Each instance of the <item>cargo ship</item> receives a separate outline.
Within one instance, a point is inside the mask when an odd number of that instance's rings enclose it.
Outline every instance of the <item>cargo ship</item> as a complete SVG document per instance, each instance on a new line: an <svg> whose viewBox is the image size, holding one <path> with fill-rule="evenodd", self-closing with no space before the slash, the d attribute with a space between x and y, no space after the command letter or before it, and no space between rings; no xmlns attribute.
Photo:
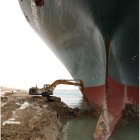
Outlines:
<svg viewBox="0 0 140 140"><path fill-rule="evenodd" d="M95 140L104 140L108 139L122 115L122 111L125 107L126 104L132 104L139 105L139 0L66 0L19 0L21 8L25 17L31 26L35 31L48 45L54 53L61 61L67 69L74 79L82 79L84 82L84 92L90 106L97 109L101 109L101 114L94 132L94 136Z"/></svg>

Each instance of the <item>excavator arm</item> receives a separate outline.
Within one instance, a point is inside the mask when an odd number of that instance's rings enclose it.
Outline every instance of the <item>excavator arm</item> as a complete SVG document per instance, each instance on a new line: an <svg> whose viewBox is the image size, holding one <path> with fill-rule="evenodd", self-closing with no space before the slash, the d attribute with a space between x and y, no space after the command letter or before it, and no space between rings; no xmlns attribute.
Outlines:
<svg viewBox="0 0 140 140"><path fill-rule="evenodd" d="M45 96L49 98L50 95L53 95L53 91L56 87L58 85L62 84L67 85L71 85L78 86L80 90L83 95L83 100L84 98L83 102L86 109L87 108L89 107L88 101L84 93L84 84L82 80L78 79L74 80L57 80L55 81L51 84L44 84L43 88L41 88L41 89L36 86L37 87L33 87L29 89L29 95L40 95Z"/></svg>
<svg viewBox="0 0 140 140"><path fill-rule="evenodd" d="M55 86L62 84L67 85L71 85L78 86L84 97L84 85L82 80L78 79L75 80L57 80L53 82L54 83L47 85L49 84L45 84L43 88L39 89L37 86L35 87L30 88L29 90L29 94L32 95L41 95L45 96L46 94L46 96L51 95L53 94L53 90L57 87Z"/></svg>
<svg viewBox="0 0 140 140"><path fill-rule="evenodd" d="M50 89L54 89L57 85L62 84L69 85L82 86L83 86L83 84L82 80L56 80L56 81L52 83L52 84L47 87Z"/></svg>

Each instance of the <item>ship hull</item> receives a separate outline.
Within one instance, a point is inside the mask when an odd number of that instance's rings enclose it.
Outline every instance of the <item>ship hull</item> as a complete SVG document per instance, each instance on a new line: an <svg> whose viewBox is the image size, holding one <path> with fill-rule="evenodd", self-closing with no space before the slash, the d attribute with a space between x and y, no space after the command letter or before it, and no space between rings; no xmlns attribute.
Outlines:
<svg viewBox="0 0 140 140"><path fill-rule="evenodd" d="M74 79L81 79L84 81L85 89L85 95L90 105L95 108L102 110L95 132L95 140L104 140L108 138L112 132L116 124L122 115L122 111L127 103L134 104L138 104L139 88L139 23L139 0L106 0L108 1L100 0L86 0L88 1L80 0L27 0L19 1L22 10L27 20L31 26L48 45L50 48L61 61L70 73ZM110 43L108 53L106 53L106 47L105 40L106 36L109 36Z"/></svg>
<svg viewBox="0 0 140 140"><path fill-rule="evenodd" d="M137 87L125 85L114 80L110 77L108 77L108 85L107 96L106 93L106 87L105 85L94 87L89 87L85 88L85 93L91 107L92 106L95 110L95 107L98 111L103 112L108 112L108 114L101 113L101 115L98 121L95 131L94 135L96 140L104 140L108 139L114 130L115 127L118 122L121 118L125 109L126 105L129 104L136 106L140 105L139 104L139 88ZM104 126L101 125L101 122L105 123L104 124ZM107 100L105 102L105 98L106 96ZM109 127L109 129L106 128Z"/></svg>

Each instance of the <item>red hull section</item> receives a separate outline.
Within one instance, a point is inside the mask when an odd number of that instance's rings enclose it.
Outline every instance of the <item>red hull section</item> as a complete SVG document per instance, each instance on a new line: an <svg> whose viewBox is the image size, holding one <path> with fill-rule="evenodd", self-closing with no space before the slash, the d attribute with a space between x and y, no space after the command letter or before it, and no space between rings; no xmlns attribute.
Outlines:
<svg viewBox="0 0 140 140"><path fill-rule="evenodd" d="M117 82L113 80L109 77L108 80L108 106L113 105L113 107L117 105L118 107L119 103L123 102L123 104L129 103L132 104L139 104L139 88L137 87L124 85ZM101 85L103 86L89 87L85 88L85 94L91 106L102 107L105 93L106 90L105 85ZM124 100L125 97L125 102Z"/></svg>
<svg viewBox="0 0 140 140"><path fill-rule="evenodd" d="M91 87L85 88L85 93L88 100L91 106L95 107L98 109L102 107L103 107L103 112L100 117L96 127L97 131L95 131L95 139L98 140L106 140L111 134L117 122L118 122L122 115L122 111L127 103L132 104L139 104L139 88L131 86L124 85L117 82L108 77L108 85L107 94L105 94L106 90L106 89L105 85L96 87ZM103 125L105 126L103 129ZM101 125L102 123L102 127Z"/></svg>
<svg viewBox="0 0 140 140"><path fill-rule="evenodd" d="M104 85L100 86L92 87L88 87L83 90L85 91L84 92L87 98L89 103L91 106L97 108L95 107L100 108L103 104L103 103L105 92L106 90Z"/></svg>

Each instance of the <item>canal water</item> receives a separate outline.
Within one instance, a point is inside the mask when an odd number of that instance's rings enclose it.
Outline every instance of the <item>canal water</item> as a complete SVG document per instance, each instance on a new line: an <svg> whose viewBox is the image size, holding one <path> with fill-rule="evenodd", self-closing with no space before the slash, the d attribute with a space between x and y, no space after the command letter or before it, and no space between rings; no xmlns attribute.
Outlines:
<svg viewBox="0 0 140 140"><path fill-rule="evenodd" d="M63 129L65 137L65 140L94 140L93 138L93 134L97 121L97 119L91 118L84 118L80 119L76 118L75 119L71 119L66 122L65 123ZM124 120L121 120L116 127L115 130L112 135L108 140L139 140L139 125L138 120L132 122ZM80 92L75 90L69 91L71 90L62 90L60 91L58 90L54 92L54 96L62 97L61 98L61 100L66 103L69 107L77 107L81 108L82 98L82 96Z"/></svg>

